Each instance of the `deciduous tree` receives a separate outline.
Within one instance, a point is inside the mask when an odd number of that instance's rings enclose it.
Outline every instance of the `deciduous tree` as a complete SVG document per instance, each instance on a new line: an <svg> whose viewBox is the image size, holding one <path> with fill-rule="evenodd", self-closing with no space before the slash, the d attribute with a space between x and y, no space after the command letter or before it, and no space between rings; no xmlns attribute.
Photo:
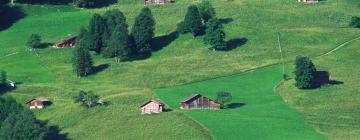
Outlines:
<svg viewBox="0 0 360 140"><path fill-rule="evenodd" d="M200 16L199 11L197 7L198 6L192 5L188 7L187 13L184 20L184 23L188 31L192 33L194 37L195 37L203 33L203 27L202 20Z"/></svg>
<svg viewBox="0 0 360 140"><path fill-rule="evenodd" d="M204 38L204 42L211 45L213 49L218 50L227 50L228 48L225 41L225 32L223 31L223 27L219 20L215 18L211 18L207 23L206 29L206 33Z"/></svg>
<svg viewBox="0 0 360 140"><path fill-rule="evenodd" d="M94 51L98 54L100 54L101 50L104 46L103 39L102 40L103 36L106 26L105 28L106 24L106 23L104 19L98 14L94 14L90 22L89 29L89 37L90 37L89 41L90 49Z"/></svg>
<svg viewBox="0 0 360 140"><path fill-rule="evenodd" d="M202 3L199 4L198 9L199 7L199 12L201 17L205 23L209 20L213 18L216 18L216 13L214 8L210 2L211 1L205 0L203 0Z"/></svg>
<svg viewBox="0 0 360 140"><path fill-rule="evenodd" d="M95 95L94 93L90 91L91 92L80 91L79 95L75 97L75 102L79 103L79 102L83 105L89 108L96 106L99 102L100 99L99 96Z"/></svg>
<svg viewBox="0 0 360 140"><path fill-rule="evenodd" d="M295 77L295 82L296 80L295 86L300 89L308 89L313 87L316 71L317 71L314 64L312 62L308 57L297 57L296 59L295 66L296 64Z"/></svg>
<svg viewBox="0 0 360 140"><path fill-rule="evenodd" d="M37 34L31 34L27 42L27 46L30 48L35 48L40 47L41 43L41 36Z"/></svg>
<svg viewBox="0 0 360 140"><path fill-rule="evenodd" d="M92 71L93 66L93 62L90 54L88 50L89 49L84 48L84 47L79 46L75 48L73 55L73 60L72 58L73 64L73 69L77 76L79 77L83 77L89 75Z"/></svg>
<svg viewBox="0 0 360 140"><path fill-rule="evenodd" d="M219 104L220 102L221 108L224 108L226 103L227 103L231 102L232 98L232 97L231 93L223 91L219 91L221 92L217 92L217 96L216 100Z"/></svg>

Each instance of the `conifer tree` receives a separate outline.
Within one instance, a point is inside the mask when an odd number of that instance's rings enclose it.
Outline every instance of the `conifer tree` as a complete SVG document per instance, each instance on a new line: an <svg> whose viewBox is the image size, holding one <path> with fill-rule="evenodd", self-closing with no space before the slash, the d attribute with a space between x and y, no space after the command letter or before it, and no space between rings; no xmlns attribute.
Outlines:
<svg viewBox="0 0 360 140"><path fill-rule="evenodd" d="M131 51L130 45L129 42L129 37L127 28L124 28L124 26L117 26L112 34L108 43L109 44L108 48L111 48L112 52L115 57L116 62L125 61L130 59Z"/></svg>
<svg viewBox="0 0 360 140"><path fill-rule="evenodd" d="M47 127L42 124L37 120L36 119L34 113L27 109L25 109L20 112L10 114L5 120L2 124L2 126L0 130L0 139L9 140L43 140L45 137L48 131Z"/></svg>
<svg viewBox="0 0 360 140"><path fill-rule="evenodd" d="M77 46L89 49L91 49L91 45L90 42L91 44L90 38L91 40L89 33L86 28L82 27L80 30L80 32L77 38L76 42Z"/></svg>
<svg viewBox="0 0 360 140"><path fill-rule="evenodd" d="M77 76L79 77L83 77L88 75L92 72L93 64L90 53L89 53L88 49L87 49L83 47L79 46L75 48L73 56L73 69Z"/></svg>
<svg viewBox="0 0 360 140"><path fill-rule="evenodd" d="M299 88L300 89L308 89L313 87L314 86L314 82L316 71L317 71L314 64L312 62L308 57L297 57L296 59L295 66L296 64L295 77L296 75L295 80L296 81L295 86Z"/></svg>
<svg viewBox="0 0 360 140"><path fill-rule="evenodd" d="M0 87L4 86L6 83L7 79L6 72L2 70L0 70Z"/></svg>
<svg viewBox="0 0 360 140"><path fill-rule="evenodd" d="M203 0L201 4L199 4L199 12L201 17L205 23L211 19L214 18L216 18L216 13L214 8L210 2L211 1L205 0Z"/></svg>
<svg viewBox="0 0 360 140"><path fill-rule="evenodd" d="M154 32L155 30L155 24L156 24L150 9L146 7L141 10L140 14L136 17L135 22L133 26L131 35L134 42L134 49L133 49L138 56L141 57L146 57L151 54L151 48L150 44L155 34Z"/></svg>
<svg viewBox="0 0 360 140"><path fill-rule="evenodd" d="M103 34L104 33L106 24L104 19L98 14L94 14L90 22L89 29L89 38L90 36L89 43L90 47L89 49L94 51L98 54L99 54L104 45L102 40Z"/></svg>
<svg viewBox="0 0 360 140"><path fill-rule="evenodd" d="M41 36L37 34L31 34L27 42L27 46L30 48L35 48L40 47L41 43Z"/></svg>
<svg viewBox="0 0 360 140"><path fill-rule="evenodd" d="M227 48L227 47L226 43L224 39L225 39L225 34L223 30L223 27L219 20L215 18L211 18L207 23L206 29L206 33L204 38L204 42L211 45L213 49L218 50L226 50Z"/></svg>
<svg viewBox="0 0 360 140"><path fill-rule="evenodd" d="M184 23L186 27L193 35L195 37L202 34L203 32L203 27L202 20L200 16L198 8L194 5L188 7L188 10L184 20Z"/></svg>

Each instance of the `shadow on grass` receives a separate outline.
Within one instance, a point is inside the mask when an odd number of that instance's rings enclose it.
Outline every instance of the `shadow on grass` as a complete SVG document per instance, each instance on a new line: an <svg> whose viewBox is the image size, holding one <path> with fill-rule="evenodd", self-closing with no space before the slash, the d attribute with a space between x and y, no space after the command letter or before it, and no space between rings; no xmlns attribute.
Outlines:
<svg viewBox="0 0 360 140"><path fill-rule="evenodd" d="M73 1L71 0L18 0L15 2L19 3L34 4L45 4L60 5L64 5L69 4Z"/></svg>
<svg viewBox="0 0 360 140"><path fill-rule="evenodd" d="M98 2L94 7L95 8L99 8L108 6L112 4L114 4L118 2L117 0L102 0Z"/></svg>
<svg viewBox="0 0 360 140"><path fill-rule="evenodd" d="M38 49L42 49L51 47L51 46L55 44L52 43L44 43L40 44L37 48Z"/></svg>
<svg viewBox="0 0 360 140"><path fill-rule="evenodd" d="M176 38L177 40L178 34L177 32L173 32L167 35L156 37L152 40L151 47L152 50L154 51L158 51L165 47L175 40Z"/></svg>
<svg viewBox="0 0 360 140"><path fill-rule="evenodd" d="M234 109L239 108L247 104L244 103L231 103L227 105L226 109Z"/></svg>
<svg viewBox="0 0 360 140"><path fill-rule="evenodd" d="M16 87L12 87L7 85L0 85L0 96L6 93L16 89Z"/></svg>
<svg viewBox="0 0 360 140"><path fill-rule="evenodd" d="M106 69L111 65L108 64L102 64L94 67L92 72L91 75L94 75L105 70Z"/></svg>
<svg viewBox="0 0 360 140"><path fill-rule="evenodd" d="M57 126L49 126L48 128L48 132L45 138L45 140L71 140L68 138L68 134L66 133L61 133L61 129ZM45 121L41 123L43 123L43 125L47 125L48 123L49 122Z"/></svg>
<svg viewBox="0 0 360 140"><path fill-rule="evenodd" d="M226 45L228 46L228 49L224 51L230 51L245 44L247 44L245 43L249 40L246 38L234 38L236 39L232 39L228 41L227 41Z"/></svg>
<svg viewBox="0 0 360 140"><path fill-rule="evenodd" d="M0 31L4 30L10 27L17 21L25 17L26 15L19 7L15 6L11 7L5 6L0 6Z"/></svg>
<svg viewBox="0 0 360 140"><path fill-rule="evenodd" d="M221 22L219 23L224 24L228 24L234 21L232 18L222 18L218 20Z"/></svg>

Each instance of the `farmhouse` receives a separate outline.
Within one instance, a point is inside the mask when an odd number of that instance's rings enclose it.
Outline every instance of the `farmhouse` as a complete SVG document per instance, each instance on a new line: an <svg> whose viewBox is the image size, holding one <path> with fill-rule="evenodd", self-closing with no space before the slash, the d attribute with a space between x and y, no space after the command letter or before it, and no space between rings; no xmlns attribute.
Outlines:
<svg viewBox="0 0 360 140"><path fill-rule="evenodd" d="M173 1L171 0L144 0L144 3L145 5L150 4L163 4L170 3Z"/></svg>
<svg viewBox="0 0 360 140"><path fill-rule="evenodd" d="M76 42L77 36L71 36L67 38L54 45L53 48L67 48L72 47L74 46Z"/></svg>
<svg viewBox="0 0 360 140"><path fill-rule="evenodd" d="M220 109L220 104L206 97L196 93L195 93L190 96L184 99L181 103L181 109Z"/></svg>
<svg viewBox="0 0 360 140"><path fill-rule="evenodd" d="M51 101L43 97L38 97L36 98L35 98L31 100L26 103L28 108L33 109L41 109L48 105L50 105L51 102L49 102Z"/></svg>
<svg viewBox="0 0 360 140"><path fill-rule="evenodd" d="M154 100L151 100L147 102L140 106L141 114L146 114L159 113L163 112L165 108L164 109L165 105L162 103L161 102L161 101L157 99L152 99Z"/></svg>
<svg viewBox="0 0 360 140"><path fill-rule="evenodd" d="M317 3L319 1L317 0L298 0L298 2L309 3Z"/></svg>

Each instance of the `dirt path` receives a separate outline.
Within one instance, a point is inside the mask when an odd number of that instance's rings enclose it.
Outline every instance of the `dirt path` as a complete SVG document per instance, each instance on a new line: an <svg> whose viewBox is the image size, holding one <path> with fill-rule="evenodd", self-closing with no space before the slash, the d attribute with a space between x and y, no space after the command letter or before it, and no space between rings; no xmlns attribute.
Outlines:
<svg viewBox="0 0 360 140"><path fill-rule="evenodd" d="M359 39L360 39L360 36L359 36L355 38L346 42L339 45L335 48L331 50L330 51L323 54L317 57L321 57L327 55L328 55L338 50L339 49L340 49L350 43Z"/></svg>

